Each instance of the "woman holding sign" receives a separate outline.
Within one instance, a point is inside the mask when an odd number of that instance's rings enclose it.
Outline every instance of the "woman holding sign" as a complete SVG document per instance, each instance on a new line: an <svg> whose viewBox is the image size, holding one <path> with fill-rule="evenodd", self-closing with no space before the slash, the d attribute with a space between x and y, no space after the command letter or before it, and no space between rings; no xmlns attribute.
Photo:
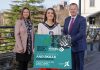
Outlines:
<svg viewBox="0 0 100 70"><path fill-rule="evenodd" d="M43 34L56 35L61 35L61 28L60 23L59 25L56 21L56 14L54 9L52 8L48 8L45 13L44 18L44 22L43 23L39 23L38 26L38 34ZM38 70L57 70L59 69L49 68L50 69L45 68L41 68Z"/></svg>

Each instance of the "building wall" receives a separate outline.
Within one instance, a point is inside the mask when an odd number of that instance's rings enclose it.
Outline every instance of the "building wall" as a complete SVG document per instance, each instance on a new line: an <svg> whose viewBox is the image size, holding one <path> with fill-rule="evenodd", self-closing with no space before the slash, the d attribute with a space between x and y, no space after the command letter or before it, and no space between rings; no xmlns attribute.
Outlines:
<svg viewBox="0 0 100 70"><path fill-rule="evenodd" d="M100 11L100 6L99 8L100 4L100 0L95 0L95 6L94 7L90 7L90 0L81 0L81 12L83 16L88 16L89 15L97 12Z"/></svg>
<svg viewBox="0 0 100 70"><path fill-rule="evenodd" d="M55 10L57 17L57 22L61 24L62 27L64 24L64 22L65 18L69 16L68 6L66 4L65 6L61 5L57 5L53 7Z"/></svg>

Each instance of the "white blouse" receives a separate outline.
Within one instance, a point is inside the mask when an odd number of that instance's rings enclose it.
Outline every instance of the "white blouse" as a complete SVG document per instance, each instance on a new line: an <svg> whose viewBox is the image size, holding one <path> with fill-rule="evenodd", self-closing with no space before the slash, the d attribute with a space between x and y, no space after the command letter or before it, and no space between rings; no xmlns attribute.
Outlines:
<svg viewBox="0 0 100 70"><path fill-rule="evenodd" d="M38 26L38 34L44 34L57 35L61 35L61 28L60 24L53 24L55 25L51 28L50 29L47 25L46 27L46 23L39 23Z"/></svg>

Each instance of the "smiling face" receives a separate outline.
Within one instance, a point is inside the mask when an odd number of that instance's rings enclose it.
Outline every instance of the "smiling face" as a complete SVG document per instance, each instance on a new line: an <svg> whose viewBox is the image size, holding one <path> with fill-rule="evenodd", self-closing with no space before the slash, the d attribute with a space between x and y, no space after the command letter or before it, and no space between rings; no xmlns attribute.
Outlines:
<svg viewBox="0 0 100 70"><path fill-rule="evenodd" d="M24 9L23 12L23 16L24 18L28 18L29 16L29 10L28 9Z"/></svg>
<svg viewBox="0 0 100 70"><path fill-rule="evenodd" d="M46 16L47 18L47 20L53 20L54 18L54 14L53 10L49 9L47 12Z"/></svg>
<svg viewBox="0 0 100 70"><path fill-rule="evenodd" d="M45 13L44 18L44 22L48 21L52 21L52 22L56 23L56 14L54 9L52 8L48 8Z"/></svg>
<svg viewBox="0 0 100 70"><path fill-rule="evenodd" d="M70 5L69 10L72 17L73 15L73 17L77 15L78 11L78 6L76 5Z"/></svg>

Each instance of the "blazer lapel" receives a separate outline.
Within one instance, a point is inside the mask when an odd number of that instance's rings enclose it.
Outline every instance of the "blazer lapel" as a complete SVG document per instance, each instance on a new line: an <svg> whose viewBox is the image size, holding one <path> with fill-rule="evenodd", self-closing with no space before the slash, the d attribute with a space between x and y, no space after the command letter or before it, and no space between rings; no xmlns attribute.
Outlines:
<svg viewBox="0 0 100 70"><path fill-rule="evenodd" d="M72 28L71 33L74 29L76 25L77 27L78 16L79 15L77 15Z"/></svg>
<svg viewBox="0 0 100 70"><path fill-rule="evenodd" d="M22 20L22 24L24 27L26 31L27 29L27 28L25 24L24 20Z"/></svg>
<svg viewBox="0 0 100 70"><path fill-rule="evenodd" d="M68 21L67 24L68 22L67 27L67 32L69 32L68 29L71 18L72 17L69 17Z"/></svg>

